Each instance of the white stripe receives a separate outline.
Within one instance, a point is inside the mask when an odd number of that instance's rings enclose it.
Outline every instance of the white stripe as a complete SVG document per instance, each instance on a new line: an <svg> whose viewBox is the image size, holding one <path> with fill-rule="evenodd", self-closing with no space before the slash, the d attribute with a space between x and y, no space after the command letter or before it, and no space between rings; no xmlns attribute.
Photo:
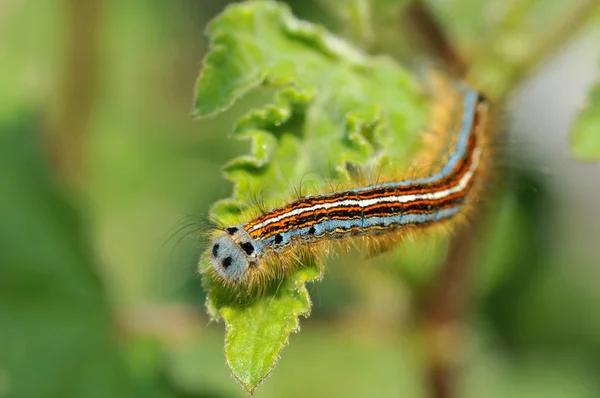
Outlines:
<svg viewBox="0 0 600 398"><path fill-rule="evenodd" d="M420 194L412 194L360 200L354 200L350 199L316 205L309 207L295 209L281 215L266 220L256 225L247 231L250 232L262 228L267 225L277 222L285 218L295 216L303 213L317 210L343 206L354 206L367 207L378 203L393 202L406 203L421 200L438 200L463 190L468 184L478 166L480 152L480 148L473 149L472 163L470 168L457 183L457 184L445 190L430 193Z"/></svg>

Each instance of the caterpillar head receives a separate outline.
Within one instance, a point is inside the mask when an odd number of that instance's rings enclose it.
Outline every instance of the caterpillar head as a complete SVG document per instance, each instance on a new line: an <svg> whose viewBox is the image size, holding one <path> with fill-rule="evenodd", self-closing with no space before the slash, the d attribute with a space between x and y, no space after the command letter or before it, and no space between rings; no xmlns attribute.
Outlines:
<svg viewBox="0 0 600 398"><path fill-rule="evenodd" d="M241 225L225 228L225 234L220 235L214 239L210 248L210 264L217 274L225 280L229 282L239 282L246 274L248 268L256 265L258 261L258 249L256 241L251 238Z"/></svg>

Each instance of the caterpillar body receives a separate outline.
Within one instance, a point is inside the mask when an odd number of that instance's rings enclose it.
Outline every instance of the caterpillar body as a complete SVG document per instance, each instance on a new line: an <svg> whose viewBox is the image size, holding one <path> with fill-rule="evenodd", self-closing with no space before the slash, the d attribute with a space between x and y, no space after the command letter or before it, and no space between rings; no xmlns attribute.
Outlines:
<svg viewBox="0 0 600 398"><path fill-rule="evenodd" d="M272 209L246 222L224 228L214 235L206 255L208 259L210 275L230 286L249 285L279 271L283 273L292 261L287 253L296 253L316 247L321 243L340 241L359 237L377 239L401 236L403 231L442 224L456 218L472 202L475 188L486 162L488 137L485 136L488 103L482 94L460 82L456 101L460 109L446 128L452 139L441 166L430 175L411 179L399 179L371 185L345 189L324 194L314 194L301 197L284 206Z"/></svg>

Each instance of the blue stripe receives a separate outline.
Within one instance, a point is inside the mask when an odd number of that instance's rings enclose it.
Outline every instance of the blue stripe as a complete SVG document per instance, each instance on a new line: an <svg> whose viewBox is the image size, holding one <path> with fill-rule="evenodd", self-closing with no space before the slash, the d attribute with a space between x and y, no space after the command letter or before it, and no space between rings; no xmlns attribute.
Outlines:
<svg viewBox="0 0 600 398"><path fill-rule="evenodd" d="M428 222L437 221L451 217L459 212L462 206L459 205L454 207L440 210L440 211L428 214L426 213L410 213L401 216L398 225L416 224L420 224ZM382 226L388 226L395 222L394 217L370 217L365 220L364 227L370 227L379 225Z"/></svg>
<svg viewBox="0 0 600 398"><path fill-rule="evenodd" d="M369 190L376 188L395 187L401 187L416 184L427 184L441 180L449 176L456 167L461 158L463 157L467 149L468 141L471 132L479 94L475 91L467 88L465 94L461 127L458 133L458 138L454 150L450 154L448 161L439 172L428 177L419 179L410 180L406 180L398 182L392 182L353 189L352 192L359 192Z"/></svg>
<svg viewBox="0 0 600 398"><path fill-rule="evenodd" d="M398 214L385 217L365 217L348 220L334 220L327 219L311 226L298 229L292 229L273 236L264 240L256 240L257 251L261 252L265 246L276 245L275 238L280 239L279 245L286 245L293 237L304 236L319 236L337 229L347 230L354 227L365 228L376 226L405 225L439 221L453 216L459 212L462 204L451 208L445 209L429 214L424 213ZM440 171L431 176L425 178L375 185L353 189L348 192L358 192L385 187L399 187L417 184L428 184L447 178L454 170L461 159L465 155L478 101L478 93L466 87L464 100L462 120L456 143L454 149L450 154L447 162ZM331 196L330 195L314 195L315 198ZM314 228L314 232L309 234L310 228Z"/></svg>
<svg viewBox="0 0 600 398"><path fill-rule="evenodd" d="M418 213L413 213L402 215L397 215L386 217L372 217L360 218L349 220L325 220L311 226L316 229L314 235L318 236L340 229L347 230L353 227L366 228L377 226L383 226L387 227L393 224L398 225L419 224L438 221L451 217L458 213L462 206L457 204L457 206L441 210L430 214ZM282 244L288 243L291 238L299 236L308 236L309 227L297 229L293 229L281 234L283 239ZM274 242L274 237L271 237L264 242L268 245Z"/></svg>

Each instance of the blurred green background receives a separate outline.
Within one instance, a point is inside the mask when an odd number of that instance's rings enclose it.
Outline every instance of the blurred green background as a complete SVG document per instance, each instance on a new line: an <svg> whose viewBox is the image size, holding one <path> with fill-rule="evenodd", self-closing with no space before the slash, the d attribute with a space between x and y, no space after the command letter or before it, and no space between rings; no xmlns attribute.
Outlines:
<svg viewBox="0 0 600 398"><path fill-rule="evenodd" d="M233 119L257 99L252 95L217 119L198 122L190 118L194 85L207 44L203 27L227 2L216 0L87 0L5 0L0 3L0 397L229 397L246 396L225 367L222 324L210 323L203 309L204 297L196 265L203 243L200 227L211 203L230 194L231 185L221 178L220 166L248 149L247 143L226 139ZM472 260L464 321L458 324L460 346L447 349L457 372L453 378L458 397L600 397L600 185L599 164L581 164L568 158L568 128L593 80L599 55L597 22L571 40L567 46L520 86L500 112L509 136L501 159L509 171L506 186L488 199L489 225ZM427 335L419 316L436 276L435 262L426 243L406 251L399 278L391 278L390 267L361 267L344 255L330 261L324 281L309 286L314 306L311 318L301 320L302 332L292 336L275 371L256 392L257 397L331 396L430 397L427 379ZM429 1L467 55L480 37L491 35L498 10L475 0ZM410 46L400 40L395 13L373 13L377 25L370 48L412 62ZM352 37L355 32L330 10L332 1L289 1L297 16L326 24L333 31ZM547 13L560 14L559 0L542 4ZM379 0L376 7L393 7L395 2ZM520 35L506 39L518 49ZM534 10L531 14L542 19L546 16Z"/></svg>

